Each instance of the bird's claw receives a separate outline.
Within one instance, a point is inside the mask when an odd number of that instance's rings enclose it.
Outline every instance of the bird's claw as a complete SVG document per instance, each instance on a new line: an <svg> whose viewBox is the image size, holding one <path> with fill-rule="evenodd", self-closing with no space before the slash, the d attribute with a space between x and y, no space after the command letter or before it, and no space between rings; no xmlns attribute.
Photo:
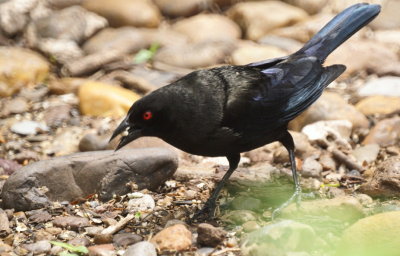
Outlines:
<svg viewBox="0 0 400 256"><path fill-rule="evenodd" d="M302 194L301 189L296 189L296 190L290 198L285 202L273 211L272 214L271 219L274 220L277 216L281 214L282 210L288 206L295 201L296 203L297 208L300 208L301 206L301 200Z"/></svg>
<svg viewBox="0 0 400 256"><path fill-rule="evenodd" d="M196 212L192 218L191 217L190 222L201 222L207 220L209 220L214 217L215 210L216 206L215 203L210 203L208 200L204 205L202 209Z"/></svg>

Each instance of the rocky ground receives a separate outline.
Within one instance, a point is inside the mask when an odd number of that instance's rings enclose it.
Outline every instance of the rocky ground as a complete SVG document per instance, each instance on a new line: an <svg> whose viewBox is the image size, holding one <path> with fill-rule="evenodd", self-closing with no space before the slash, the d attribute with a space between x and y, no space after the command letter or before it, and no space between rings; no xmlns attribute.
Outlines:
<svg viewBox="0 0 400 256"><path fill-rule="evenodd" d="M289 125L296 144L296 158L304 194L304 201L299 209L294 205L287 207L277 219L271 220L271 211L289 197L293 190L287 152L279 143L274 143L244 154L239 168L231 178L219 201L218 218L208 223L190 223L190 218L201 206L226 170L227 162L224 158L208 158L186 154L155 138L142 138L114 153L115 142L107 143L111 133L133 102L149 92L171 82L195 69L228 64L242 64L288 54L296 50L336 13L357 1L299 0L270 1L208 0L84 0L0 0L0 177L1 202L0 215L0 255L131 255L138 256L167 255L289 255L293 256L334 255L398 255L400 224L400 138L400 19L397 13L400 3L394 0L368 1L382 4L383 8L379 17L336 51L327 60L328 64L338 63L347 65L347 71L330 86L318 101Z"/></svg>

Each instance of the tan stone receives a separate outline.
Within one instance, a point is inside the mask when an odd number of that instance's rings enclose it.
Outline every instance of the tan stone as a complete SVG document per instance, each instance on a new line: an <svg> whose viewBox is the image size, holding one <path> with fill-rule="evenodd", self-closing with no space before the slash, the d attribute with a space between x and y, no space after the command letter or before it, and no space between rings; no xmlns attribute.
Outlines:
<svg viewBox="0 0 400 256"><path fill-rule="evenodd" d="M290 129L298 131L303 127L308 124L323 120L347 120L351 122L354 128L367 128L369 125L367 118L354 107L346 102L343 97L336 93L330 92L324 92L320 98L304 112L299 116L289 123L289 127Z"/></svg>
<svg viewBox="0 0 400 256"><path fill-rule="evenodd" d="M400 137L400 117L393 117L393 118L381 120L371 129L367 137L363 140L362 144L366 145L367 144L378 144L383 147L384 147L397 144Z"/></svg>
<svg viewBox="0 0 400 256"><path fill-rule="evenodd" d="M267 59L279 57L287 55L287 52L275 46L267 45L262 45L251 43L246 43L234 50L231 56L231 60L232 64L237 65L242 65Z"/></svg>
<svg viewBox="0 0 400 256"><path fill-rule="evenodd" d="M35 85L44 81L48 75L49 71L49 64L42 56L30 50L16 47L0 47L0 96L5 97L10 96L19 91L23 87Z"/></svg>
<svg viewBox="0 0 400 256"><path fill-rule="evenodd" d="M187 250L191 247L192 243L192 235L190 231L182 224L178 224L171 226L164 229L155 235L150 241L155 244L158 249L162 251L180 251Z"/></svg>
<svg viewBox="0 0 400 256"><path fill-rule="evenodd" d="M216 14L200 14L190 18L184 19L178 22L173 25L173 30L181 33L186 35L193 42L209 41L224 40L235 40L241 37L241 33L240 29L238 25L228 18L224 16Z"/></svg>
<svg viewBox="0 0 400 256"><path fill-rule="evenodd" d="M151 0L116 0L112 1L108 0L83 0L83 7L104 17L109 21L110 25L116 27L125 26L148 27L157 27L161 21L161 17L160 13L158 9Z"/></svg>
<svg viewBox="0 0 400 256"><path fill-rule="evenodd" d="M52 79L49 83L48 85L51 92L51 93L58 94L65 94L72 93L77 94L80 86L85 83L89 81L88 79L71 77L62 77L64 78L56 79Z"/></svg>
<svg viewBox="0 0 400 256"><path fill-rule="evenodd" d="M400 111L400 97L394 97L382 96L379 95L375 96L371 96L364 99L357 103L355 107L358 110L365 115L372 115L376 114L385 115L390 114L397 111Z"/></svg>
<svg viewBox="0 0 400 256"><path fill-rule="evenodd" d="M305 19L309 16L304 10L278 1L261 1L259 2L244 2L236 4L231 8L228 11L227 15L242 27L247 38L253 40L257 40L272 30L281 27L288 26Z"/></svg>
<svg viewBox="0 0 400 256"><path fill-rule="evenodd" d="M129 90L108 84L103 83L95 81L89 81L80 86L78 94L80 103L79 103L81 112L85 115L98 116L109 116L120 117L126 114L129 109L134 102L140 98L140 96L133 92Z"/></svg>

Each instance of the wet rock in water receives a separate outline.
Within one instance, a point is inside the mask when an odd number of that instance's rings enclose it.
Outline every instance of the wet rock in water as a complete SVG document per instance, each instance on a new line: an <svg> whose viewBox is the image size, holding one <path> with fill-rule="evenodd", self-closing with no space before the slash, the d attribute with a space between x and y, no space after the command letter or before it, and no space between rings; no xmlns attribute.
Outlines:
<svg viewBox="0 0 400 256"><path fill-rule="evenodd" d="M301 128L308 124L323 120L347 120L351 122L353 126L353 129L360 128L368 128L369 124L367 118L354 107L346 102L341 95L331 92L324 92L322 95L315 103L299 116L289 123L289 128L298 132Z"/></svg>
<svg viewBox="0 0 400 256"><path fill-rule="evenodd" d="M81 111L83 115L98 116L109 116L120 117L126 114L129 109L134 102L140 98L140 96L133 92L129 90L116 86L94 81L90 81L80 86L78 95L79 97L79 106Z"/></svg>
<svg viewBox="0 0 400 256"><path fill-rule="evenodd" d="M50 38L57 39L61 39L76 42L74 43L80 44L99 30L107 26L107 21L102 17L87 11L83 8L76 5L52 12L50 15L34 20L33 25L34 32L38 39L38 40Z"/></svg>
<svg viewBox="0 0 400 256"><path fill-rule="evenodd" d="M79 153L37 162L20 169L7 179L2 192L3 207L21 210L30 210L44 207L49 204L49 200L70 201L98 192L102 200L109 200L115 195L122 195L129 192L126 182L134 181L140 188L155 189L172 176L177 167L177 157L175 153L169 150L160 148L148 148L146 149L134 149L115 151L102 151Z"/></svg>
<svg viewBox="0 0 400 256"><path fill-rule="evenodd" d="M87 0L83 2L83 7L104 17L107 19L111 26L116 27L126 26L143 27L157 27L161 20L161 16L159 11L152 1L148 0L118 0L114 1L102 0Z"/></svg>
<svg viewBox="0 0 400 256"><path fill-rule="evenodd" d="M215 247L222 242L227 234L228 233L221 228L219 228L215 227L207 223L202 223L198 225L197 232L198 233L197 242L201 245L206 246Z"/></svg>
<svg viewBox="0 0 400 256"><path fill-rule="evenodd" d="M302 177L308 178L306 177L312 177L317 178L321 176L321 173L323 168L321 164L316 160L312 157L309 157L305 159L302 165L302 169L301 173Z"/></svg>
<svg viewBox="0 0 400 256"><path fill-rule="evenodd" d="M378 144L366 144L368 145L361 146L357 148L352 151L352 154L356 159L359 163L364 163L364 162L368 163L368 164L373 162L376 160L379 153L380 148Z"/></svg>
<svg viewBox="0 0 400 256"><path fill-rule="evenodd" d="M127 195L131 198L128 202L127 206L127 210L133 212L151 212L155 207L155 202L152 196L147 194L137 193L132 193Z"/></svg>
<svg viewBox="0 0 400 256"><path fill-rule="evenodd" d="M370 96L377 95L393 97L400 97L400 79L399 77L391 76L385 76L387 77L376 78L378 79L371 80L365 83L365 85L358 90L358 94L361 96Z"/></svg>
<svg viewBox="0 0 400 256"><path fill-rule="evenodd" d="M160 62L173 66L191 69L206 67L222 63L224 62L226 57L231 53L234 48L234 43L227 41L211 41L209 42L203 42L187 45L173 45L166 47L160 49L155 56L153 60Z"/></svg>
<svg viewBox="0 0 400 256"><path fill-rule="evenodd" d="M130 245L135 244L143 240L143 239L144 238L139 235L132 233L118 233L120 234L115 234L113 237L113 244L117 247L126 247Z"/></svg>
<svg viewBox="0 0 400 256"><path fill-rule="evenodd" d="M22 247L24 248L34 255L42 254L46 254L51 250L51 246L50 242L46 240L42 240L35 243L29 244L23 244Z"/></svg>
<svg viewBox="0 0 400 256"><path fill-rule="evenodd" d="M400 231L400 211L393 211L374 215L364 218L358 221L344 231L340 241L336 255L367 256L374 256L378 255L387 256L393 256L398 255L400 248L400 238L398 235Z"/></svg>
<svg viewBox="0 0 400 256"><path fill-rule="evenodd" d="M314 250L321 246L318 242L318 238L316 233L312 227L305 224L289 220L285 220L265 226L248 234L241 244L241 249L244 255L261 256L289 255L293 255L298 255L298 253Z"/></svg>
<svg viewBox="0 0 400 256"><path fill-rule="evenodd" d="M390 157L381 163L374 172L372 178L366 183L361 185L360 191L368 195L378 197L397 197L400 189L400 157Z"/></svg>
<svg viewBox="0 0 400 256"><path fill-rule="evenodd" d="M177 0L154 0L155 3L164 15L171 17L175 17L190 16L198 13L202 11L207 9L212 3L212 1L206 0L187 0L183 1Z"/></svg>
<svg viewBox="0 0 400 256"><path fill-rule="evenodd" d="M185 225L181 224L175 224L177 225L170 226L162 230L155 235L151 240L152 243L155 244L159 251L182 251L190 249L192 245L192 236L191 232L187 229Z"/></svg>
<svg viewBox="0 0 400 256"><path fill-rule="evenodd" d="M151 243L147 241L143 241L141 242L136 243L133 245L129 246L123 255L124 256L157 256L157 254L155 246Z"/></svg>
<svg viewBox="0 0 400 256"><path fill-rule="evenodd" d="M185 19L183 19L177 22L172 26L173 30L185 35L194 43L209 41L233 41L240 38L241 34L240 28L233 21L226 17L222 15L214 14L201 14ZM222 30L225 33L221 33Z"/></svg>
<svg viewBox="0 0 400 256"><path fill-rule="evenodd" d="M234 210L226 213L221 219L222 219L227 222L239 225L249 221L253 221L257 220L257 215L253 211L247 210Z"/></svg>
<svg viewBox="0 0 400 256"><path fill-rule="evenodd" d="M299 208L294 204L289 205L288 207L282 210L281 216L284 218L296 218L300 219L305 216L309 215L314 216L324 216L345 222L353 222L364 216L363 208L359 201L355 198L351 196L341 196L331 199L322 199L310 201L305 201L301 203L301 208Z"/></svg>
<svg viewBox="0 0 400 256"><path fill-rule="evenodd" d="M38 122L32 121L22 121L15 123L10 127L11 131L17 134L22 135L35 135L38 133L40 133L47 132L49 129L46 125Z"/></svg>
<svg viewBox="0 0 400 256"><path fill-rule="evenodd" d="M308 137L311 142L315 142L322 146L329 146L333 143L337 145L345 146L349 149L352 149L348 141L351 135L352 125L350 121L346 120L331 120L329 121L320 121L307 125L302 129L302 133L308 136Z"/></svg>
<svg viewBox="0 0 400 256"><path fill-rule="evenodd" d="M58 227L65 228L77 231L81 228L85 227L90 226L89 220L87 218L71 216L57 216L52 222L55 227Z"/></svg>
<svg viewBox="0 0 400 256"><path fill-rule="evenodd" d="M0 158L0 175L10 175L19 169L23 166L14 161Z"/></svg>
<svg viewBox="0 0 400 256"><path fill-rule="evenodd" d="M262 1L258 2L250 2L238 3L229 9L227 15L238 24L241 25L247 39L257 40L275 28L283 27L300 21L306 19L308 16L304 10L278 1ZM266 12L270 15L265 15Z"/></svg>
<svg viewBox="0 0 400 256"><path fill-rule="evenodd" d="M28 111L29 107L28 103L26 99L22 97L17 97L10 100L5 100L2 105L2 109L0 113L0 117L9 116L7 115L13 114L17 114L26 113L24 112Z"/></svg>
<svg viewBox="0 0 400 256"><path fill-rule="evenodd" d="M110 256L115 255L115 249L113 245L114 244L102 244L98 245L94 245L87 248L89 250L89 254L87 255L100 256Z"/></svg>
<svg viewBox="0 0 400 256"><path fill-rule="evenodd" d="M104 29L95 35L84 43L83 48L86 54L91 54L99 52L118 49L125 53L130 53L135 52L146 47L151 43L145 40L143 33L138 29L131 27L123 27L121 28L108 28Z"/></svg>
<svg viewBox="0 0 400 256"><path fill-rule="evenodd" d="M240 44L238 48L233 51L231 56L232 60L232 64L237 65L243 65L267 59L279 57L287 55L287 52L275 46L265 45L261 45L248 42Z"/></svg>
<svg viewBox="0 0 400 256"><path fill-rule="evenodd" d="M255 198L244 196L236 196L230 203L231 207L232 205L233 210L248 210L253 211L258 210L261 208L261 204L260 200Z"/></svg>
<svg viewBox="0 0 400 256"><path fill-rule="evenodd" d="M345 63L346 67L346 71L339 77L343 79L358 73L361 71L366 71L380 76L387 75L399 75L400 73L399 61L396 53L384 44L380 44L375 41L362 39L352 39L347 42L336 49L327 59L325 65L330 65L340 63ZM370 54L365 54L367 52Z"/></svg>
<svg viewBox="0 0 400 256"><path fill-rule="evenodd" d="M100 136L94 133L89 133L85 135L84 135L80 141L79 142L79 151L83 152L90 151L95 151L104 150L108 148L109 144L109 140L110 136Z"/></svg>
<svg viewBox="0 0 400 256"><path fill-rule="evenodd" d="M365 115L388 115L392 113L400 111L400 95L399 97L395 97L383 96L378 95L376 96L371 96L361 100L361 101L356 104L356 106L357 110L358 110ZM400 82L399 84L399 91L400 89Z"/></svg>
<svg viewBox="0 0 400 256"><path fill-rule="evenodd" d="M19 91L21 88L34 85L43 82L48 75L49 71L49 64L42 56L30 50L16 47L0 47L0 96L3 97L10 96Z"/></svg>
<svg viewBox="0 0 400 256"><path fill-rule="evenodd" d="M381 147L385 147L397 144L399 140L400 136L400 117L392 117L394 118L384 119L378 122L370 131L366 138L362 142L363 145L370 144L377 144L381 146Z"/></svg>

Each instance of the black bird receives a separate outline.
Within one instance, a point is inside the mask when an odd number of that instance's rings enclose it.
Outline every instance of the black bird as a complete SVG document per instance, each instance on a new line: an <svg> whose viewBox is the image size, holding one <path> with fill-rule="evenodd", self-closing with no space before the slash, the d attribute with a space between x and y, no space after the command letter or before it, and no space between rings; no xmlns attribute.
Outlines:
<svg viewBox="0 0 400 256"><path fill-rule="evenodd" d="M117 149L142 136L155 136L188 153L205 156L226 156L229 162L229 169L197 216L205 215L212 216L216 205L216 200L223 185L237 167L240 159L240 153L245 152L275 141L281 142L288 149L295 188L294 194L280 209L296 199L300 202L301 190L297 176L294 152L295 146L292 138L287 129L288 123L319 98L323 90L345 70L345 65L335 65L324 67L323 64L328 55L351 36L377 16L381 6L362 3L351 6L337 15L298 51L291 55L240 66L227 66L195 71L168 85L154 91L133 104L126 117L116 129L110 140L114 139L117 135L127 130L128 134L122 137Z"/></svg>

